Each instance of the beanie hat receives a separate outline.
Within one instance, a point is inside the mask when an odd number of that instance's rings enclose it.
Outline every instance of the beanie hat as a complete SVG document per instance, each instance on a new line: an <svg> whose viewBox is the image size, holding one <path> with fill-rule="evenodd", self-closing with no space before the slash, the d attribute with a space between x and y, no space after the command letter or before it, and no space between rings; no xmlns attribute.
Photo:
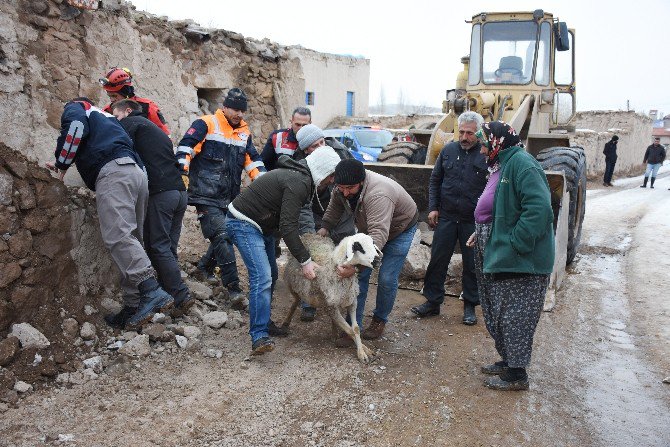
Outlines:
<svg viewBox="0 0 670 447"><path fill-rule="evenodd" d="M613 141L618 141L619 139L620 138L616 135L615 134L612 138Z"/></svg>
<svg viewBox="0 0 670 447"><path fill-rule="evenodd" d="M305 150L315 142L321 138L325 138L322 129L317 126L313 124L309 124L304 126L297 132L296 137L300 149Z"/></svg>
<svg viewBox="0 0 670 447"><path fill-rule="evenodd" d="M247 98L245 93L241 89L237 88L231 88L228 92L223 104L224 107L226 107L245 112L247 109Z"/></svg>
<svg viewBox="0 0 670 447"><path fill-rule="evenodd" d="M353 158L344 160L339 164L335 170L335 183L339 185L352 185L360 183L364 181L366 175L364 166L362 162Z"/></svg>
<svg viewBox="0 0 670 447"><path fill-rule="evenodd" d="M341 159L331 147L323 146L318 148L311 154L306 157L306 161L316 187L318 187L323 180L334 173L337 166Z"/></svg>

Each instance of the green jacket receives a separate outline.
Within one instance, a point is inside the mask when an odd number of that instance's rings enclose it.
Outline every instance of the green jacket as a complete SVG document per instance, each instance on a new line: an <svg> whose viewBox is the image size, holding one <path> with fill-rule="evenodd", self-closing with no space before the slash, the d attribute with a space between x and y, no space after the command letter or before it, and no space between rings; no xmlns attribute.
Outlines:
<svg viewBox="0 0 670 447"><path fill-rule="evenodd" d="M549 186L545 175L539 163L522 148L515 146L500 152L501 173L494 199L492 231L485 249L483 273L497 273L508 272L542 274L550 274L553 269L555 250L554 244L553 215Z"/></svg>

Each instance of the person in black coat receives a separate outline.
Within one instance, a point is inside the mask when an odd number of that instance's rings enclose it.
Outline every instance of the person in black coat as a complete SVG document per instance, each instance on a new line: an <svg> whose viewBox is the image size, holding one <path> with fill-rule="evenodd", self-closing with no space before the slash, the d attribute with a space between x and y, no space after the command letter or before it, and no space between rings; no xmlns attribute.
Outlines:
<svg viewBox="0 0 670 447"><path fill-rule="evenodd" d="M177 255L177 250L183 218L187 207L187 192L174 156L172 141L159 127L142 115L141 105L133 100L125 99L114 103L112 112L133 141L133 148L144 163L147 171L149 195L144 231L144 245L153 266L157 272L159 281L164 289L174 297L176 306L185 312L195 302L181 278Z"/></svg>
<svg viewBox="0 0 670 447"><path fill-rule="evenodd" d="M617 145L619 138L617 135L613 135L610 141L606 143L603 152L605 156L605 164L606 164L603 183L604 186L614 186L611 182L612 177L617 159Z"/></svg>
<svg viewBox="0 0 670 447"><path fill-rule="evenodd" d="M476 279L473 249L465 244L475 228L474 212L478 199L485 187L488 175L488 168L485 156L480 153L480 143L476 135L483 122L483 117L475 112L465 112L458 117L459 140L447 144L439 154L431 175L429 187L429 208L428 223L435 228L430 261L426 271L422 293L426 298L426 303L410 308L417 316L424 317L439 315L440 307L444 300L447 270L457 242L459 242L462 255L462 298L464 303L463 324L470 325L476 324L475 306L479 304L479 296Z"/></svg>

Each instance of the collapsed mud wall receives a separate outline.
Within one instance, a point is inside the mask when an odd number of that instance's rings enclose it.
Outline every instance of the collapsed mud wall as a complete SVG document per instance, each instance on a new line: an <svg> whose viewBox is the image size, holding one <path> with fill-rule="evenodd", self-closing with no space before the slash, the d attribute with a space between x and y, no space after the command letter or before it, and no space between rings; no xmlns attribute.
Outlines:
<svg viewBox="0 0 670 447"><path fill-rule="evenodd" d="M123 2L102 2L105 8L94 11L84 11L72 20L61 19L64 6L62 0L11 0L0 3L0 138L8 146L41 163L52 159L54 144L60 124L63 103L77 96L88 96L101 107L109 102L97 80L112 66L128 67L133 72L137 95L153 99L162 110L176 143L194 119L219 107L227 90L233 86L241 87L249 95L249 109L245 119L249 122L256 146L260 148L268 134L287 118L280 115L281 104L300 104L304 99L304 78L297 54L268 40L256 41L226 30L204 30L190 21L170 22L165 19L134 11L133 7ZM65 177L68 184L82 184L74 170Z"/></svg>
<svg viewBox="0 0 670 447"><path fill-rule="evenodd" d="M49 337L54 332L61 333L59 311L61 307L82 312L87 296L104 294L112 289L112 283L118 274L100 239L94 202L90 194L77 188L68 188L59 180L51 176L50 172L0 143L0 334L6 332L12 324L29 321Z"/></svg>
<svg viewBox="0 0 670 447"><path fill-rule="evenodd" d="M615 134L619 136L617 151L618 158L615 168L615 175L639 174L643 167L642 161L645 149L651 142L652 120L646 116L634 112L616 111L586 111L577 113L574 122L576 129L575 135L571 140L571 144L583 147L587 155L588 175L592 177L603 175L605 167L605 159L602 152L605 145Z"/></svg>

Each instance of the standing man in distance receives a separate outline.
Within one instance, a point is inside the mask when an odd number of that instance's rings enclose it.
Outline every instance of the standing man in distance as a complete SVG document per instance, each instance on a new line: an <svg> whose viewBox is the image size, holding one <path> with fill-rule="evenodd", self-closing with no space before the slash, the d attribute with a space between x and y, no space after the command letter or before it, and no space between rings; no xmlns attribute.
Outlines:
<svg viewBox="0 0 670 447"><path fill-rule="evenodd" d="M473 249L465 244L475 229L474 212L479 197L486 186L488 171L485 156L480 153L480 144L475 134L480 130L483 122L482 116L475 112L464 112L458 117L459 141L448 143L442 150L437 159L430 179L429 194L429 224L435 228L430 261L426 271L423 293L427 300L424 304L412 307L411 311L421 318L440 314L440 306L444 301L445 289L444 285L449 264L457 242L459 242L462 255L462 294L464 305L463 324L470 325L476 324L475 306L479 304Z"/></svg>
<svg viewBox="0 0 670 447"><path fill-rule="evenodd" d="M614 186L611 182L615 166L617 159L617 145L619 138L617 135L613 135L610 141L606 143L603 152L605 156L605 164L606 164L603 182L603 186Z"/></svg>
<svg viewBox="0 0 670 447"><path fill-rule="evenodd" d="M653 189L657 173L666 157L666 152L664 147L660 143L660 137L655 137L653 144L647 147L644 157L643 163L648 164L644 176L644 183L639 187L646 188L649 177L651 176L651 183L650 187Z"/></svg>

